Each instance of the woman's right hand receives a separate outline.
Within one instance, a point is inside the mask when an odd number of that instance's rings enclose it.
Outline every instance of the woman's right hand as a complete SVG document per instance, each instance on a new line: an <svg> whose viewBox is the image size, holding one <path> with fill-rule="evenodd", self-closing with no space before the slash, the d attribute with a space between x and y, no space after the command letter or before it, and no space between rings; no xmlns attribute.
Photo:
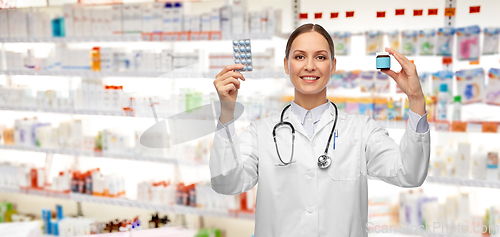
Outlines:
<svg viewBox="0 0 500 237"><path fill-rule="evenodd" d="M242 69L244 66L241 64L234 64L225 67L219 74L217 74L215 79L213 83L216 88L219 98L221 102L221 110L229 112L230 111L234 111L236 98L237 98L238 90L240 87L240 82L238 78L244 81L246 80L244 76L239 72L233 71L237 69Z"/></svg>

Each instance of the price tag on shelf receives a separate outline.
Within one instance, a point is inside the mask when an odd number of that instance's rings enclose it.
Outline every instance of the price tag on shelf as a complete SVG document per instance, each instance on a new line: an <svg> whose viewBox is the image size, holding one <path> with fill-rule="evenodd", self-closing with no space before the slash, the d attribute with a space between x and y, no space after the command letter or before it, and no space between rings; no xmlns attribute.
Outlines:
<svg viewBox="0 0 500 237"><path fill-rule="evenodd" d="M183 32L179 33L179 39L177 40L182 41L188 41L189 39L189 32Z"/></svg>
<svg viewBox="0 0 500 237"><path fill-rule="evenodd" d="M47 191L47 196L50 197L57 198L57 193L53 191Z"/></svg>
<svg viewBox="0 0 500 237"><path fill-rule="evenodd" d="M450 129L450 125L448 121L437 121L433 122L435 123L435 130L438 131L449 131Z"/></svg>
<svg viewBox="0 0 500 237"><path fill-rule="evenodd" d="M178 33L169 33L170 41L179 41L180 39L180 34Z"/></svg>
<svg viewBox="0 0 500 237"><path fill-rule="evenodd" d="M452 64L452 57L444 56L442 59L442 61L443 65L447 65Z"/></svg>
<svg viewBox="0 0 500 237"><path fill-rule="evenodd" d="M143 41L151 41L151 33L142 33L141 38Z"/></svg>
<svg viewBox="0 0 500 237"><path fill-rule="evenodd" d="M201 40L205 40L205 41L210 39L210 33L208 32L201 32L199 38Z"/></svg>
<svg viewBox="0 0 500 237"><path fill-rule="evenodd" d="M479 65L480 64L480 60L479 59L475 60L469 61L469 65Z"/></svg>
<svg viewBox="0 0 500 237"><path fill-rule="evenodd" d="M467 122L455 121L452 122L452 126L451 130L455 132L466 132L467 130Z"/></svg>
<svg viewBox="0 0 500 237"><path fill-rule="evenodd" d="M153 33L151 37L151 41L155 41L157 42L162 41L162 33Z"/></svg>
<svg viewBox="0 0 500 237"><path fill-rule="evenodd" d="M482 122L482 132L487 133L497 133L498 131L498 122Z"/></svg>
<svg viewBox="0 0 500 237"><path fill-rule="evenodd" d="M455 14L455 8L445 8L445 16L454 16Z"/></svg>
<svg viewBox="0 0 500 237"><path fill-rule="evenodd" d="M211 32L210 35L210 40L221 40L222 36L220 31L214 31L216 32Z"/></svg>
<svg viewBox="0 0 500 237"><path fill-rule="evenodd" d="M21 192L19 193L29 194L29 189L25 187L20 187L19 191Z"/></svg>
<svg viewBox="0 0 500 237"><path fill-rule="evenodd" d="M189 37L190 40L192 41L196 41L200 40L200 33L198 32L190 32Z"/></svg>

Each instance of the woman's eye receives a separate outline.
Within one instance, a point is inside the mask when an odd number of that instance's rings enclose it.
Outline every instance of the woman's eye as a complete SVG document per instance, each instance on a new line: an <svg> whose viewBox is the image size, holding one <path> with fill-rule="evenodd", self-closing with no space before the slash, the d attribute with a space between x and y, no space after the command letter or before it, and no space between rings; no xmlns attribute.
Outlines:
<svg viewBox="0 0 500 237"><path fill-rule="evenodd" d="M321 55L320 56L319 54L318 59L323 60L327 58Z"/></svg>
<svg viewBox="0 0 500 237"><path fill-rule="evenodd" d="M299 60L304 58L304 56L302 55L298 55L294 57L297 59L299 59Z"/></svg>

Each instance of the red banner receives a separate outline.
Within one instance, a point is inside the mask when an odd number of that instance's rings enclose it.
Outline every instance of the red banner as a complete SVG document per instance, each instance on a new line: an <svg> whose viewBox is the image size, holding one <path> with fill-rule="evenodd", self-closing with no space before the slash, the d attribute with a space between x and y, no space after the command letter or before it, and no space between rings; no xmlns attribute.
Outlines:
<svg viewBox="0 0 500 237"><path fill-rule="evenodd" d="M479 13L480 11L480 6L471 6L470 9L470 13Z"/></svg>
<svg viewBox="0 0 500 237"><path fill-rule="evenodd" d="M413 13L414 16L422 16L423 14L423 10L414 10Z"/></svg>
<svg viewBox="0 0 500 237"><path fill-rule="evenodd" d="M299 15L299 19L308 19L308 13L300 13Z"/></svg>
<svg viewBox="0 0 500 237"><path fill-rule="evenodd" d="M428 15L438 15L438 9L428 9Z"/></svg>
<svg viewBox="0 0 500 237"><path fill-rule="evenodd" d="M338 12L333 12L330 14L330 18L338 18L339 14Z"/></svg>
<svg viewBox="0 0 500 237"><path fill-rule="evenodd" d="M322 13L315 13L314 15L315 19L321 19L322 17Z"/></svg>
<svg viewBox="0 0 500 237"><path fill-rule="evenodd" d="M405 9L396 9L395 11L395 15L404 15L405 13Z"/></svg>
<svg viewBox="0 0 500 237"><path fill-rule="evenodd" d="M377 12L377 18L385 18L385 13L387 12L383 11L380 11L382 12Z"/></svg>
<svg viewBox="0 0 500 237"><path fill-rule="evenodd" d="M354 17L354 11L346 11L346 17Z"/></svg>

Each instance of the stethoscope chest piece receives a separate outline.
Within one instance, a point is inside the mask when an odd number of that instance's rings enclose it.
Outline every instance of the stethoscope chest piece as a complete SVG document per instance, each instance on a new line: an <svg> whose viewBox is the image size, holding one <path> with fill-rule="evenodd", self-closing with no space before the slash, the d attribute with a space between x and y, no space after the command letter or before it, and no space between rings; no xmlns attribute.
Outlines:
<svg viewBox="0 0 500 237"><path fill-rule="evenodd" d="M318 167L324 169L329 167L330 166L332 162L330 157L326 155L321 155L318 159Z"/></svg>

